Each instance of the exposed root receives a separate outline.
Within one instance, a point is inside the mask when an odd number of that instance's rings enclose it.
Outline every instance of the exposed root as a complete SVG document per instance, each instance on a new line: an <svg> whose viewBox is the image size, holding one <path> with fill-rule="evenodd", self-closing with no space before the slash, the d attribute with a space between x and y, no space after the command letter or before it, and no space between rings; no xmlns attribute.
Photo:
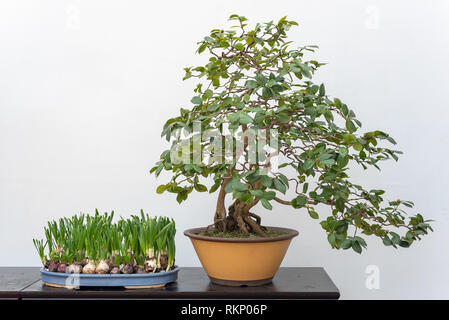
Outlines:
<svg viewBox="0 0 449 320"><path fill-rule="evenodd" d="M238 225L241 232L246 236L250 235L249 234L249 232L246 226L244 221L243 220L242 216L237 216L236 219Z"/></svg>
<svg viewBox="0 0 449 320"><path fill-rule="evenodd" d="M261 229L258 223L255 223L257 222L253 220L248 216L244 218L245 222L247 222L250 226L253 232L254 232L263 237L265 237L267 236L265 232Z"/></svg>
<svg viewBox="0 0 449 320"><path fill-rule="evenodd" d="M205 232L208 232L211 227L216 227L216 223L215 223L208 225L205 230Z"/></svg>
<svg viewBox="0 0 449 320"><path fill-rule="evenodd" d="M226 233L227 227L225 222L226 216L224 212L224 216L222 213L219 213L217 212L214 218L214 224L215 229L220 230L221 230Z"/></svg>
<svg viewBox="0 0 449 320"><path fill-rule="evenodd" d="M256 219L257 224L260 226L261 222L261 217L256 214L252 213L249 213L249 217L250 216Z"/></svg>
<svg viewBox="0 0 449 320"><path fill-rule="evenodd" d="M212 227L222 232L229 232L238 231L248 237L251 231L263 237L267 237L266 231L269 230L261 225L261 217L256 214L249 212L249 209L257 203L256 200L249 204L237 199L226 210L224 206L224 202L221 202L217 209L214 219L214 224L209 225L206 229L207 232Z"/></svg>

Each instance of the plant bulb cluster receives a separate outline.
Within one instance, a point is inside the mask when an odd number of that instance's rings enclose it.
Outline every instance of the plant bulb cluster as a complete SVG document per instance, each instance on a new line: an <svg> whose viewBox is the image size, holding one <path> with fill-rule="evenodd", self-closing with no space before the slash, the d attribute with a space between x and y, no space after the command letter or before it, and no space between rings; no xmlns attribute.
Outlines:
<svg viewBox="0 0 449 320"><path fill-rule="evenodd" d="M57 221L48 222L48 226L44 228L46 240L32 239L45 269L51 272L95 274L144 273L167 271L174 269L175 255L175 242L174 238L176 232L174 220L166 217L150 217L142 211L140 216L133 215L127 219L121 218L117 222L113 222L114 212L101 214L97 210L94 216L82 214L68 218L62 218Z"/></svg>

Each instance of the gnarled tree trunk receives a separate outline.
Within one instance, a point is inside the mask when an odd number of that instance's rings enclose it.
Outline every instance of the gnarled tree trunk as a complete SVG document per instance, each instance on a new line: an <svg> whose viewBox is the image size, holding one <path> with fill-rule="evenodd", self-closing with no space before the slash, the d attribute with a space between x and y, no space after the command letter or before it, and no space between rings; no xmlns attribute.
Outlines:
<svg viewBox="0 0 449 320"><path fill-rule="evenodd" d="M248 211L252 208L253 204L249 205L242 201L238 199L233 202L229 207L227 213L225 209L221 210L222 206L224 209L224 197L223 202L220 206L220 211L218 211L218 205L217 207L217 211L215 215L214 222L215 229L225 232L240 231L243 235L248 236L252 232L264 237L266 236L264 229L261 225L261 218L257 215Z"/></svg>
<svg viewBox="0 0 449 320"><path fill-rule="evenodd" d="M226 213L225 202L226 192L225 190L226 186L232 178L232 173L236 166L235 164L233 167L228 170L226 176L223 180L218 196L216 211L214 217L214 223L215 229L225 232L230 232L238 230L247 237L251 231L265 238L266 234L263 230L263 228L260 224L262 219L257 215L249 212L251 208L255 206L259 201L257 197L249 204L246 203L238 199L228 208L228 213ZM248 144L248 137L244 135L244 142L243 151L246 151ZM261 184L261 180L255 182L253 186L254 189L259 189ZM244 134L248 129L247 125L243 124L242 129ZM236 159L238 159L240 155L236 155ZM267 160L269 163L269 158Z"/></svg>

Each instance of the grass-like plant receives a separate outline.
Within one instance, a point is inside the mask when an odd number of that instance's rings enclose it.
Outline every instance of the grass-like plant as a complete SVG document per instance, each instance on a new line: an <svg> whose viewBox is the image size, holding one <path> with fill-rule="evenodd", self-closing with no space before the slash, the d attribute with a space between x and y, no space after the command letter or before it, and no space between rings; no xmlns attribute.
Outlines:
<svg viewBox="0 0 449 320"><path fill-rule="evenodd" d="M132 215L129 219L120 218L117 222L113 222L114 212L101 214L97 210L94 216L82 214L49 222L45 229L45 240L32 239L42 262L47 269L51 271L74 273L137 273L167 271L174 268L175 254L175 242L174 238L176 232L174 220L166 217L151 217L142 211L140 215Z"/></svg>
<svg viewBox="0 0 449 320"><path fill-rule="evenodd" d="M233 15L229 18L235 25L230 29L214 29L198 43L198 53L208 55L206 64L185 68L185 79L197 79L191 104L181 109L179 115L168 120L163 127L162 136L172 143L172 147L161 154L160 159L151 170L157 177L164 169L172 174L171 180L157 188L157 193L168 192L176 194L178 203L184 201L192 191L218 193L216 208L210 212L214 219L215 230L222 232L238 232L245 236L252 234L267 236L267 230L261 226L261 219L253 210L259 204L270 211L274 202L302 210L314 219L319 219L320 206L330 207L331 214L320 222L327 235L328 241L333 248L352 249L359 253L367 244L360 234L378 236L386 246L407 247L433 229L421 214L407 217L405 210L413 206L413 202L401 200L387 201L384 190L366 188L350 179L350 166L373 167L380 169L381 162L392 159L397 160L401 152L387 147L384 143L397 144L388 133L378 130L360 133L361 124L354 112L341 100L327 94L324 84L314 83L312 77L323 64L307 57L317 49L316 45L293 48L286 31L299 24L283 18L276 22L257 23L252 29L244 16ZM256 145L264 147L272 139L275 143L267 149L259 148L255 156L249 137L257 135ZM227 149L226 130L231 133L231 147ZM226 196L232 196L232 204L227 209L225 202ZM212 178L213 184L208 188L202 179ZM272 159L278 159L278 170L274 170ZM200 133L214 132L219 134L205 136ZM393 231L403 229L402 235ZM235 147L240 142L241 148Z"/></svg>

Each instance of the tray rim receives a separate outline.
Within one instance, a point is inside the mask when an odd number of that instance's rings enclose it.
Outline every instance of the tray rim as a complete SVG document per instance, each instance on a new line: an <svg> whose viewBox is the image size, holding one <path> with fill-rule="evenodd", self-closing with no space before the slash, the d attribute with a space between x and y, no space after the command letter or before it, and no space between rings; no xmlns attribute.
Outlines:
<svg viewBox="0 0 449 320"><path fill-rule="evenodd" d="M165 271L154 273L143 273L121 274L95 274L71 273L53 272L45 270L43 267L40 270L41 275L45 275L59 277L64 278L76 275L82 278L101 278L105 279L112 278L154 278L171 275L179 272L180 268L179 266L176 266L175 269L169 271Z"/></svg>

